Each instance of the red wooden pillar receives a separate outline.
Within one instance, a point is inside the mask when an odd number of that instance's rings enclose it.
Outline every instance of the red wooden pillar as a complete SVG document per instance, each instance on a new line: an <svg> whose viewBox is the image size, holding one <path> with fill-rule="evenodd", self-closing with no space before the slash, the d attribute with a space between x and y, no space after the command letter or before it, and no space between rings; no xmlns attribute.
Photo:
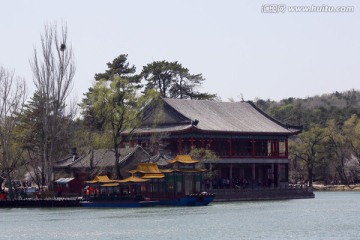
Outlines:
<svg viewBox="0 0 360 240"><path fill-rule="evenodd" d="M277 153L276 155L276 140L271 141L273 142L273 157L276 157Z"/></svg>
<svg viewBox="0 0 360 240"><path fill-rule="evenodd" d="M253 138L252 143L252 157L255 157L255 141Z"/></svg>
<svg viewBox="0 0 360 240"><path fill-rule="evenodd" d="M280 188L280 178L281 164L278 163L277 166L277 177L276 175L277 179L277 184L276 182L277 188Z"/></svg>
<svg viewBox="0 0 360 240"><path fill-rule="evenodd" d="M286 139L285 142L285 157L288 158L288 139Z"/></svg>
<svg viewBox="0 0 360 240"><path fill-rule="evenodd" d="M242 153L242 141L241 138L238 142L238 146L237 147L239 148L238 152L239 156L240 156L244 155Z"/></svg>
<svg viewBox="0 0 360 240"><path fill-rule="evenodd" d="M254 162L252 165L252 184L254 185L255 184L256 176L256 167Z"/></svg>
<svg viewBox="0 0 360 240"><path fill-rule="evenodd" d="M206 140L208 141L208 144L207 145L209 150L211 150L211 145L213 140L211 139Z"/></svg>
<svg viewBox="0 0 360 240"><path fill-rule="evenodd" d="M182 145L183 141L180 137L177 141L178 143L178 153L181 154L182 154L183 150L183 149Z"/></svg>
<svg viewBox="0 0 360 240"><path fill-rule="evenodd" d="M229 158L232 158L232 139L230 139L228 140L229 146L229 152L228 155L229 153Z"/></svg>
<svg viewBox="0 0 360 240"><path fill-rule="evenodd" d="M205 153L205 146L204 139L202 136L201 141L201 145L202 153L201 153L203 157Z"/></svg>
<svg viewBox="0 0 360 240"><path fill-rule="evenodd" d="M192 150L194 146L194 138L190 138L190 144Z"/></svg>
<svg viewBox="0 0 360 240"><path fill-rule="evenodd" d="M240 150L240 156L244 156L248 154L246 154L247 151L245 145L246 147L245 142L244 140L240 140L239 144L240 142L240 148L239 146Z"/></svg>
<svg viewBox="0 0 360 240"><path fill-rule="evenodd" d="M264 182L263 177L263 166L262 164L258 164L258 169L257 167L258 175L258 180L257 182L259 187L263 186L263 180Z"/></svg>
<svg viewBox="0 0 360 240"><path fill-rule="evenodd" d="M274 163L272 163L271 166L271 188L274 188L274 171L275 167L274 169Z"/></svg>
<svg viewBox="0 0 360 240"><path fill-rule="evenodd" d="M271 140L271 157L274 157L274 142L275 141Z"/></svg>

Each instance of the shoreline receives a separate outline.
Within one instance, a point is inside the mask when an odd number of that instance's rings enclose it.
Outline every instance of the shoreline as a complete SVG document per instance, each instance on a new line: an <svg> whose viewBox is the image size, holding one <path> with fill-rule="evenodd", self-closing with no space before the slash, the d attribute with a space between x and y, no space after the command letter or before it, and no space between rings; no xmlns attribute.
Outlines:
<svg viewBox="0 0 360 240"><path fill-rule="evenodd" d="M352 185L329 185L317 184L313 184L313 191L360 191L360 184Z"/></svg>

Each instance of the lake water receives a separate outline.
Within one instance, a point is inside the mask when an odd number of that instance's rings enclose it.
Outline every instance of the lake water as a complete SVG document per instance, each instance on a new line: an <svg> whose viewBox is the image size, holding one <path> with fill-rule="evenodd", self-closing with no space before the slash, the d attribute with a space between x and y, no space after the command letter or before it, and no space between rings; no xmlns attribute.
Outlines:
<svg viewBox="0 0 360 240"><path fill-rule="evenodd" d="M130 209L84 209L80 208L52 209L0 209L0 239L26 239L47 240L54 239L58 240L67 239L107 240L114 239L145 239L149 240L172 239L274 239L360 239L360 192L316 192L316 199L274 201L215 203L205 207L165 207Z"/></svg>

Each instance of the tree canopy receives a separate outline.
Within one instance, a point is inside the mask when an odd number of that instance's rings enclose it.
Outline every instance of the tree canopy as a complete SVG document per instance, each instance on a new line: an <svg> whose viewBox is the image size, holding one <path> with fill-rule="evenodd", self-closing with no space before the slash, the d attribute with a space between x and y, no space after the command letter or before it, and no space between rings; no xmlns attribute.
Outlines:
<svg viewBox="0 0 360 240"><path fill-rule="evenodd" d="M85 123L89 128L89 132L99 131L106 135L110 133L111 145L115 155L115 173L117 178L121 178L119 165L120 153L119 148L121 141L121 134L126 130L130 131L137 125L139 118L139 113L147 101L149 90L143 95L139 96L137 92L141 86L140 81L134 74L134 67L128 68L129 64L126 59L127 55L121 55L113 61L113 64L108 64L108 69L103 73L96 74L94 78L101 77L105 77L97 80L94 86L90 88L88 93L86 93L81 105L85 119ZM96 129L93 128L93 123L95 123Z"/></svg>
<svg viewBox="0 0 360 240"><path fill-rule="evenodd" d="M190 99L196 99L213 100L217 94L203 93L199 90L205 79L201 74L191 74L189 70L176 61L174 62L169 62L164 60L162 61L155 61L144 66L142 71L139 76L146 81L145 90L154 89L160 93L161 97L167 98Z"/></svg>
<svg viewBox="0 0 360 240"><path fill-rule="evenodd" d="M273 101L260 99L256 100L256 105L273 117L285 123L304 126L304 132L296 137L292 138L290 142L293 164L294 168L289 169L297 175L300 171L300 175L305 175L311 178L314 176L316 180L328 182L349 184L360 181L360 157L359 153L360 145L360 125L358 117L360 114L360 91L351 90L342 93L338 92L311 97L304 99L288 98L277 102ZM310 158L305 158L306 150L306 144L310 144L313 140L309 137L314 135L314 130L326 133L326 140L320 141L312 148L314 155ZM309 176L309 166L313 176ZM318 127L314 128L315 124ZM304 171L301 170L302 166Z"/></svg>
<svg viewBox="0 0 360 240"><path fill-rule="evenodd" d="M112 76L117 75L120 77L129 79L130 78L134 77L135 71L136 73L136 68L133 64L131 67L127 59L129 55L125 54L121 54L112 61L107 63L108 69L103 73L96 73L94 77L96 81L103 80L109 80L109 81L114 77Z"/></svg>
<svg viewBox="0 0 360 240"><path fill-rule="evenodd" d="M97 83L92 87L89 88L88 92L84 94L86 96L82 100L81 106L85 124L93 130L103 131L106 123L106 119L105 114L106 109L105 107L107 103L103 102L100 108L95 106L94 104L99 104L105 99L102 99L103 93L99 91L99 87L110 87L115 78L118 80L118 87L126 83L127 85L131 86L131 91L135 94L138 89L142 86L138 77L135 73L136 69L134 65L130 67L130 63L126 60L128 55L124 54L121 54L111 62L107 63L108 69L106 69L104 73L96 73L94 77L96 81L101 83ZM120 85L120 80L124 82Z"/></svg>

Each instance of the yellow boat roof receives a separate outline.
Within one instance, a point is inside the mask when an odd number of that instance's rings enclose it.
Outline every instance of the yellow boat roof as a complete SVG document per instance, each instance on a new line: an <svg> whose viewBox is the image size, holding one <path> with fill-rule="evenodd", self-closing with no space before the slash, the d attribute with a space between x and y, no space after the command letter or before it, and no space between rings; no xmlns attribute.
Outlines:
<svg viewBox="0 0 360 240"><path fill-rule="evenodd" d="M161 172L158 167L157 164L153 163L138 163L136 170L136 172L147 173L157 173L161 174Z"/></svg>
<svg viewBox="0 0 360 240"><path fill-rule="evenodd" d="M139 178L135 176L131 176L122 180L118 180L115 182L120 183L140 183L148 181L148 179L145 179Z"/></svg>
<svg viewBox="0 0 360 240"><path fill-rule="evenodd" d="M167 161L172 164L175 163L192 164L198 163L200 161L196 160L193 160L190 155L177 155L174 159Z"/></svg>
<svg viewBox="0 0 360 240"><path fill-rule="evenodd" d="M165 177L166 176L162 173L147 173L143 175L142 178L145 179L160 179Z"/></svg>
<svg viewBox="0 0 360 240"><path fill-rule="evenodd" d="M96 176L93 180L84 182L87 183L93 184L96 183L112 183L115 181L108 178L108 176L104 175L103 175L99 176Z"/></svg>

